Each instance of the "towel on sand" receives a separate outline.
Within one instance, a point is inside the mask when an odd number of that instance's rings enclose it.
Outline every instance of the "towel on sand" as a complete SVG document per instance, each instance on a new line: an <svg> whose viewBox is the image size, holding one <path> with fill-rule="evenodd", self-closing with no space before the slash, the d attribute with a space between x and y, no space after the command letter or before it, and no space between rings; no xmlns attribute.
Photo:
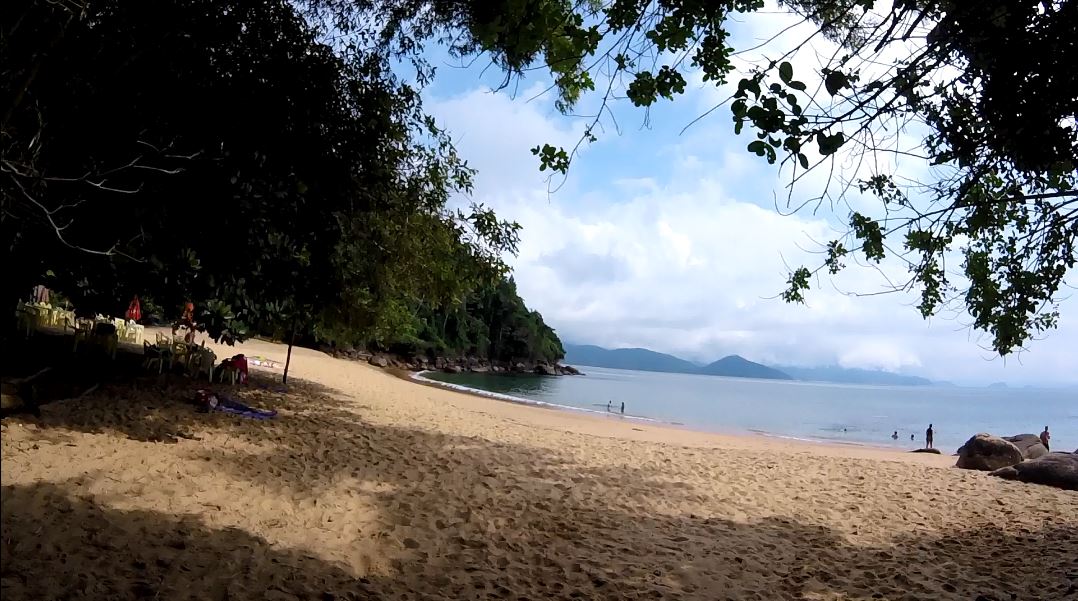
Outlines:
<svg viewBox="0 0 1078 601"><path fill-rule="evenodd" d="M196 392L196 400L203 411L219 411L239 415L250 418L263 420L270 419L277 415L276 410L266 410L250 407L244 404L226 397L209 391L200 390Z"/></svg>

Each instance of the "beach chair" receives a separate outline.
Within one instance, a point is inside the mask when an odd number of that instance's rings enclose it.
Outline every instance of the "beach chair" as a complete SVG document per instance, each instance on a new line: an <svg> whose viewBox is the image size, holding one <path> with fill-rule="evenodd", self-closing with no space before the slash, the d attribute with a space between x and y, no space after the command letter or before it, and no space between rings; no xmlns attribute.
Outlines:
<svg viewBox="0 0 1078 601"><path fill-rule="evenodd" d="M170 370L172 369L174 364L179 363L186 370L189 364L190 357L189 348L186 342L174 340L170 345Z"/></svg>
<svg viewBox="0 0 1078 601"><path fill-rule="evenodd" d="M15 316L18 323L18 328L24 332L24 337L29 338L33 332L36 319L36 314L33 308L20 300L16 309Z"/></svg>
<svg viewBox="0 0 1078 601"><path fill-rule="evenodd" d="M72 353L77 352L79 342L83 340L89 340L94 324L90 321L79 321L77 319L73 328L74 332L73 339L73 344Z"/></svg>
<svg viewBox="0 0 1078 601"><path fill-rule="evenodd" d="M156 345L151 345L148 341L144 341L143 344L144 355L143 368L151 371L155 364L160 375L163 371L165 356L165 351L160 347Z"/></svg>
<svg viewBox="0 0 1078 601"><path fill-rule="evenodd" d="M220 382L224 384L227 378L229 385L235 385L239 375L239 369L229 361L223 361L218 372L220 376Z"/></svg>
<svg viewBox="0 0 1078 601"><path fill-rule="evenodd" d="M116 334L119 340L126 340L127 334L127 324L124 319L118 318L112 318L110 322L115 326Z"/></svg>
<svg viewBox="0 0 1078 601"><path fill-rule="evenodd" d="M132 321L127 321L126 320L121 338L124 342L137 345L142 343L142 326Z"/></svg>
<svg viewBox="0 0 1078 601"><path fill-rule="evenodd" d="M211 350L203 347L191 352L191 357L188 363L188 373L196 378L200 377L203 372L207 373L209 382L213 382L216 359L216 354Z"/></svg>
<svg viewBox="0 0 1078 601"><path fill-rule="evenodd" d="M237 381L243 384L247 384L248 375L248 371L247 361L244 355L240 354L222 361L220 367L220 380L223 384L227 378L231 385L235 385Z"/></svg>

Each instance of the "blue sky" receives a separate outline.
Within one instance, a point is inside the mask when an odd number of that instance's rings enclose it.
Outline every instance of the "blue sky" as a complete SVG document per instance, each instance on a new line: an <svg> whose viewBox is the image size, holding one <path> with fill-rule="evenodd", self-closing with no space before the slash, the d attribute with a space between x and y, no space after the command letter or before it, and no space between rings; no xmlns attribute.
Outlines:
<svg viewBox="0 0 1078 601"><path fill-rule="evenodd" d="M970 384L1004 381L1015 383L1077 383L1078 303L1064 299L1060 328L1019 355L1002 360L987 349L988 340L968 328L969 316L959 313L923 320L913 306L917 298L906 293L854 298L848 292L873 293L904 273L899 265L885 264L881 271L852 265L844 274L819 280L806 306L789 305L772 297L782 290L788 265L817 264L819 243L836 236L850 213L847 206L822 205L814 214L811 207L789 216L776 211L776 197L784 209L788 175L744 150L751 137L733 135L729 109L721 108L682 134L682 128L728 94L691 74L688 93L674 102L664 102L650 111L650 128L643 128L645 113L622 100L615 112L622 134L610 130L579 154L564 185L554 194L529 149L544 143L572 147L588 121L557 114L551 94L532 99L549 84L540 76L494 93L502 74L481 59L466 68L450 58L432 55L439 73L425 93L427 110L453 135L460 153L479 171L473 197L524 226L519 256L511 259L520 293L567 341L615 347L641 346L698 360L711 360L733 352L762 362L875 368ZM735 45L746 47L793 22L789 16L764 13L735 26ZM814 174L795 189L795 200L816 195L826 182ZM850 198L851 204L864 211L879 210L872 198ZM924 166L907 162L893 168L924 175ZM811 72L814 64L794 59L797 76ZM853 165L842 162L838 172L853 178ZM584 113L596 100L589 97L580 108Z"/></svg>

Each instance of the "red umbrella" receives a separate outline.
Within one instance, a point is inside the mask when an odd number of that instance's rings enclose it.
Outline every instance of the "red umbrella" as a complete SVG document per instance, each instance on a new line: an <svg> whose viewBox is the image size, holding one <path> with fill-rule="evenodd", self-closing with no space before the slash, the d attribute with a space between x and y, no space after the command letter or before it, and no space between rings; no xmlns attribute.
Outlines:
<svg viewBox="0 0 1078 601"><path fill-rule="evenodd" d="M126 320L139 321L141 318L141 311L139 299L137 295L135 295L128 308L126 315Z"/></svg>

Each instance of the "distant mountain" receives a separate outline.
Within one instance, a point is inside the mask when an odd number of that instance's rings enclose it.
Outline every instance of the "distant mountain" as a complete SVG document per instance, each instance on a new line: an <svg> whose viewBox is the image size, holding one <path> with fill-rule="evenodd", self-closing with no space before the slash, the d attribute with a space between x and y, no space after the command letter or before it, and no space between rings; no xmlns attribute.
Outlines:
<svg viewBox="0 0 1078 601"><path fill-rule="evenodd" d="M693 364L677 357L641 348L607 349L592 345L576 345L566 344L564 362L573 365L644 371L683 373L699 373L699 368Z"/></svg>
<svg viewBox="0 0 1078 601"><path fill-rule="evenodd" d="M737 355L730 355L707 365L692 362L670 355L642 348L607 349L598 346L565 344L565 364L644 371L695 374L766 379L797 380L854 384L902 386L926 386L934 383L925 378L882 371L834 366L820 367L798 367L777 365L769 366L753 362Z"/></svg>
<svg viewBox="0 0 1078 601"><path fill-rule="evenodd" d="M932 381L921 377L904 375L878 370L870 370L855 368L843 368L838 366L816 367L798 367L777 365L773 366L799 380L840 383L875 385L914 386L932 385Z"/></svg>
<svg viewBox="0 0 1078 601"><path fill-rule="evenodd" d="M774 368L750 361L737 355L730 355L699 369L699 373L716 376L790 380L795 379L788 374Z"/></svg>

